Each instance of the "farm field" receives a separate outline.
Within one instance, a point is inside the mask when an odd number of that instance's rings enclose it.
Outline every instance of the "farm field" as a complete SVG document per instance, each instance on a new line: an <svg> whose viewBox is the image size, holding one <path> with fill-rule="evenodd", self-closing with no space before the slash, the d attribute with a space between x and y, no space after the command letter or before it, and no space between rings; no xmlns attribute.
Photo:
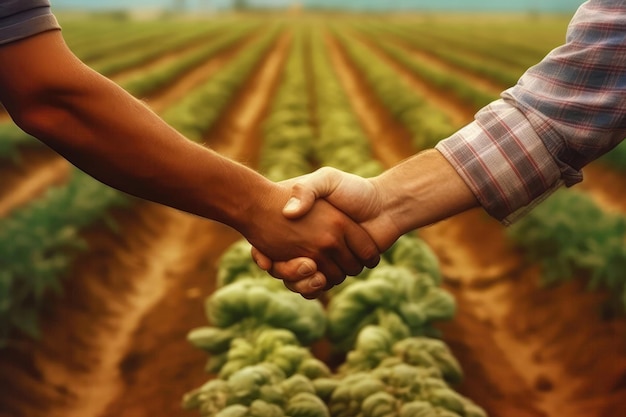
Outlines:
<svg viewBox="0 0 626 417"><path fill-rule="evenodd" d="M142 100L187 137L258 170L276 181L329 165L365 176L373 175L416 152L428 148L470 121L475 112L512 84L528 68L563 41L570 16L534 15L345 15L277 13L148 20L120 19L105 15L59 16L68 44L80 58ZM216 376L204 370L210 355L186 340L190 331L208 325L204 299L220 292L221 257L242 237L227 226L120 194L82 174L53 152L14 127L6 113L0 116L0 401L1 417L193 417L201 413L181 406L184 396ZM419 334L441 339L462 368L463 377L450 383L453 390L492 417L619 417L626 411L626 187L623 151L621 147L584 169L585 182L554 194L519 224L507 228L475 209L415 232L410 237L426 244L438 261L438 288L457 304L453 314L426 324ZM321 338L312 342L311 353L333 371L347 354L334 351L331 341ZM357 284L346 283L347 289L319 301L300 301L329 308ZM478 416L470 407L451 415Z"/></svg>

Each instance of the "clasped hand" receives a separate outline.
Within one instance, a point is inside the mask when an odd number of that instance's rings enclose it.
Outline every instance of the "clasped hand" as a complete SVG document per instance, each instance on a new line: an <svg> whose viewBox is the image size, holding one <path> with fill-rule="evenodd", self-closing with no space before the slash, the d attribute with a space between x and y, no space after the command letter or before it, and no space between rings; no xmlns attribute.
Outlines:
<svg viewBox="0 0 626 417"><path fill-rule="evenodd" d="M376 178L367 179L328 167L324 167L310 174L285 181L280 184L291 189L291 196L281 212L285 217L294 221L308 216L314 206L328 202L361 226L374 242L379 254L389 248L400 235L400 231L384 208L383 190ZM369 260L369 264L361 263L360 267L355 268L353 259L343 264L339 258L334 260L342 272L338 272L336 267L330 268L304 256L283 261L273 261L270 256L253 247L252 256L258 266L276 278L283 280L286 287L306 298L316 298L325 291L342 282L347 275L354 276L361 272L364 267L372 268L378 263L380 256ZM345 238L345 243L349 250L356 254L359 250L359 245L366 243ZM325 227L321 222L317 227Z"/></svg>

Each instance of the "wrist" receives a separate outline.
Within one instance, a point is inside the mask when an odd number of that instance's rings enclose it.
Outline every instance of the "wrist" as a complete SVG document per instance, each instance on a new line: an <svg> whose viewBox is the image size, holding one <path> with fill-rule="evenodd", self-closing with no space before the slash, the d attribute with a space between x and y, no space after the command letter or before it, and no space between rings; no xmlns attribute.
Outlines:
<svg viewBox="0 0 626 417"><path fill-rule="evenodd" d="M407 159L373 179L383 203L383 212L393 223L401 235L408 232L434 223L478 205L477 200L459 175L441 153L434 149L430 149L419 153Z"/></svg>
<svg viewBox="0 0 626 417"><path fill-rule="evenodd" d="M240 192L236 192L243 198L234 199L225 205L224 209L229 219L228 224L247 237L255 230L258 229L257 223L265 221L273 208L280 214L280 204L286 202L288 196L280 193L280 188L274 183L260 175L250 178L243 182L243 188ZM230 193L235 194L234 188L232 188Z"/></svg>

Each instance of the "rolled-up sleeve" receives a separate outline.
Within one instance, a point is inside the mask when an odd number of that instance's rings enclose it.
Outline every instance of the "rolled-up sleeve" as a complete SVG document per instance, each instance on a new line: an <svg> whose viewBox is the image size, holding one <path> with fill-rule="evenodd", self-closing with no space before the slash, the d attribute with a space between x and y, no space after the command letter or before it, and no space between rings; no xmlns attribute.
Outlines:
<svg viewBox="0 0 626 417"><path fill-rule="evenodd" d="M50 30L60 30L60 26L51 9L49 0L0 0L0 45L26 38Z"/></svg>
<svg viewBox="0 0 626 417"><path fill-rule="evenodd" d="M488 213L505 224L509 224L531 209L562 185L570 186L582 180L581 169L587 164L612 149L626 137L626 1L590 0L581 6L570 23L564 45L554 50L541 62L527 71L515 86L502 93L501 98L478 112L473 122L436 146L466 182Z"/></svg>

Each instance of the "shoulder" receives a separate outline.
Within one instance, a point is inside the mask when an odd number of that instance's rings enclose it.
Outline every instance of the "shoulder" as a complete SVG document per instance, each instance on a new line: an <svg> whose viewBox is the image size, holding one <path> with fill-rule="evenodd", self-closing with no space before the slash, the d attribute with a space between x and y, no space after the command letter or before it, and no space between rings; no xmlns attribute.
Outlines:
<svg viewBox="0 0 626 417"><path fill-rule="evenodd" d="M0 0L0 44L3 44L19 40L45 31L61 29L51 10L50 4L50 0Z"/></svg>

